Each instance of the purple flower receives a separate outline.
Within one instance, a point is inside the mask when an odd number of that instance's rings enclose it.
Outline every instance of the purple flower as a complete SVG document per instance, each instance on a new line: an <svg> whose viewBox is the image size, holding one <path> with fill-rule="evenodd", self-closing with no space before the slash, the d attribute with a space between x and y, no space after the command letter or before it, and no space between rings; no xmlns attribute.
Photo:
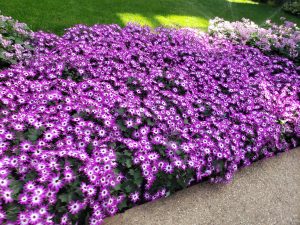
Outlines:
<svg viewBox="0 0 300 225"><path fill-rule="evenodd" d="M140 195L139 192L133 192L135 193L131 193L130 196L129 195L131 201L135 203L140 199Z"/></svg>
<svg viewBox="0 0 300 225"><path fill-rule="evenodd" d="M74 201L76 202L71 202L68 206L68 208L71 214L73 214L73 215L78 213L82 208L84 206L78 201Z"/></svg>
<svg viewBox="0 0 300 225"><path fill-rule="evenodd" d="M3 196L1 196L5 203L8 203L13 202L12 193L12 191L7 189L8 190L3 190L2 195Z"/></svg>

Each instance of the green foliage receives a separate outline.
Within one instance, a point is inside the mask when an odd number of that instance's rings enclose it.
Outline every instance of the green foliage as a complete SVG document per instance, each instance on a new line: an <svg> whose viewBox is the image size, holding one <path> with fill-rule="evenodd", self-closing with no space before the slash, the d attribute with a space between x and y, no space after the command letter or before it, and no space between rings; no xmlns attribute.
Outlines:
<svg viewBox="0 0 300 225"><path fill-rule="evenodd" d="M18 196L22 189L24 184L23 182L19 180L12 179L10 180L10 184L9 186L12 191L13 191L12 196L14 200L15 198L15 201L18 197Z"/></svg>
<svg viewBox="0 0 300 225"><path fill-rule="evenodd" d="M153 185L152 186L150 192L154 193L158 191L159 189L164 188L168 191L168 195L185 188L189 186L190 182L195 178L195 171L194 171L190 169L183 170L179 169L174 169L174 172L171 174L166 174L165 172L161 171L157 174L157 178Z"/></svg>
<svg viewBox="0 0 300 225"><path fill-rule="evenodd" d="M292 0L288 1L284 4L283 9L286 11L295 15L298 15L299 17L300 13L300 0Z"/></svg>
<svg viewBox="0 0 300 225"><path fill-rule="evenodd" d="M81 82L83 80L83 76L80 74L79 73L76 69L72 68L65 68L62 73L62 78L65 79L70 78L74 81L77 82Z"/></svg>
<svg viewBox="0 0 300 225"><path fill-rule="evenodd" d="M38 129L33 128L29 128L24 134L25 139L29 140L33 142L35 142L42 134L45 129L45 127L42 127Z"/></svg>
<svg viewBox="0 0 300 225"><path fill-rule="evenodd" d="M137 191L143 193L145 190L145 186L146 182L139 167L134 165L132 161L133 160L133 156L131 151L125 148L125 146L119 146L116 153L118 166L115 171L117 173L121 173L126 175L125 179L111 190L112 194L117 196L121 194L125 194L126 198L118 206L119 210L122 211L133 206L133 204L128 198L130 194ZM172 174L168 174L163 171L158 172L157 177L150 189L148 193L154 194L161 189L164 188L166 189L166 196L167 196L190 185L190 182L194 180L195 176L195 171L188 169L184 170L180 169L175 169ZM154 146L155 151L159 153L162 158L166 157L165 146L161 145ZM183 152L177 151L177 155L184 159L185 157ZM141 199L139 203L146 201L144 199ZM118 146L117 142L115 146Z"/></svg>
<svg viewBox="0 0 300 225"><path fill-rule="evenodd" d="M14 202L11 203L3 205L4 211L5 209L7 219L11 221L16 221L17 219L18 213L20 212L21 208L22 207L18 204ZM12 191L12 198L15 200L17 200L20 193L24 185L24 182L21 181L16 179L12 176L10 174L9 179L10 183L9 186Z"/></svg>
<svg viewBox="0 0 300 225"><path fill-rule="evenodd" d="M115 170L116 173L121 173L126 175L126 178L121 183L117 185L111 190L111 194L114 195L119 196L117 195L125 194L126 198L118 205L119 210L122 211L133 206L133 203L130 202L128 198L130 194L136 191L139 191L143 185L144 179L141 172L140 168L134 165L132 159L133 161L133 157L132 152L126 149L125 146L119 146L116 153L117 157L118 166Z"/></svg>
<svg viewBox="0 0 300 225"><path fill-rule="evenodd" d="M80 201L84 198L80 186L81 183L85 177L81 175L82 176L77 176L77 178L73 181L60 190L57 195L57 199L56 203L52 206L51 211L56 212L57 212L54 219L56 222L60 222L59 220L62 215L66 213L68 213L68 204L72 201ZM75 222L83 218L89 217L88 216L89 208L85 208L78 214L74 215L70 215L70 219ZM78 168L80 164L78 166L78 160L70 158L68 161L71 165L72 171L73 169L74 174L77 174Z"/></svg>
<svg viewBox="0 0 300 225"><path fill-rule="evenodd" d="M17 219L18 214L20 211L21 207L19 206L17 206L19 205L15 203L12 203L8 204L5 208L6 214L6 218L11 221L16 221Z"/></svg>
<svg viewBox="0 0 300 225"><path fill-rule="evenodd" d="M255 0L253 1L264 3L274 4L278 5L282 4L288 0Z"/></svg>
<svg viewBox="0 0 300 225"><path fill-rule="evenodd" d="M75 24L83 24L92 25L96 23L103 24L118 24L123 26L130 21L153 27L163 26L190 27L206 30L208 25L208 20L216 17L220 17L232 21L239 20L244 17L260 24L270 17L275 22L280 22L280 17L286 17L287 20L295 22L299 24L300 19L292 15L287 14L280 10L281 6L264 4L253 4L252 1L245 1L241 0L237 1L217 0L150 0L129 0L131 1L117 0L112 1L106 0L92 0L86 1L82 0L70 1L66 1L54 0L41 0L37 1L27 0L0 0L0 8L3 12L29 24L34 31L41 30L54 32L58 34L63 34L65 28L71 27Z"/></svg>
<svg viewBox="0 0 300 225"><path fill-rule="evenodd" d="M36 171L32 170L31 172L26 174L24 182L25 181L26 182L34 180L38 175Z"/></svg>

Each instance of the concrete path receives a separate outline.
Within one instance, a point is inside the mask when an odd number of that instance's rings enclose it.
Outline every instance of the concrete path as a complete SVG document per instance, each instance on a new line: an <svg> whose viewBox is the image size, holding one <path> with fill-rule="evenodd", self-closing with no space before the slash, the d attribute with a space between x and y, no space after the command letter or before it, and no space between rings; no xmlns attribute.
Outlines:
<svg viewBox="0 0 300 225"><path fill-rule="evenodd" d="M204 183L199 184L178 192L169 197L139 206L133 208L106 220L105 225L271 225L275 224L282 225L300 225L300 148L299 148L269 159L258 162L247 168L243 169L235 175L234 179L229 185Z"/></svg>

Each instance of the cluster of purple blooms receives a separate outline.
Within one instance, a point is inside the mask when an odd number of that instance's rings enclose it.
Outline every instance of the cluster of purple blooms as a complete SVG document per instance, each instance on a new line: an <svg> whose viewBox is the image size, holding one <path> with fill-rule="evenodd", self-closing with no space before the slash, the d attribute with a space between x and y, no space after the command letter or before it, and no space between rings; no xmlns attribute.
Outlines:
<svg viewBox="0 0 300 225"><path fill-rule="evenodd" d="M116 25L97 25L90 27L78 25L67 30L63 37L41 32L35 33L33 57L0 72L0 223L11 224L71 224L71 218L88 209L89 224L101 224L104 218L117 213L119 204L126 199L136 204L166 196L169 190L164 186L152 192L158 173L171 174L176 170L184 171L191 170L196 174L190 181L198 182L207 177L216 182L230 180L237 169L248 165L261 158L269 157L297 146L300 135L299 108L300 83L299 70L290 60L276 56L266 56L257 49L243 45L236 45L226 40L198 34L190 30L159 28L153 31L146 27L131 25L122 28ZM123 193L115 195L110 191L127 180L127 173L118 170L117 149L126 150L132 157L132 167L140 169L143 180L139 187L127 196ZM65 198L74 185L79 185L79 190L67 200ZM62 213L57 205L59 201L67 202L67 210ZM17 220L10 219L13 209Z"/></svg>
<svg viewBox="0 0 300 225"><path fill-rule="evenodd" d="M33 33L28 27L25 23L21 23L11 17L4 16L0 14L0 69L1 67L16 63L30 57L31 55L30 49L31 49L30 43Z"/></svg>

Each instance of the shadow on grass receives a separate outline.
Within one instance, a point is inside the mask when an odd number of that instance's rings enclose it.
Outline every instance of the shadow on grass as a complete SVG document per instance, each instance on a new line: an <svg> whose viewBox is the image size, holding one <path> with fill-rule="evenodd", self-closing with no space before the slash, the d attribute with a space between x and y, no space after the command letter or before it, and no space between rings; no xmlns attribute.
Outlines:
<svg viewBox="0 0 300 225"><path fill-rule="evenodd" d="M208 20L217 16L231 21L240 19L244 17L249 18L259 24L269 18L278 22L281 16L285 17L289 20L300 24L300 19L281 11L280 8L264 4L255 4L250 0L50 0L1 0L0 5L0 9L4 14L12 16L18 20L26 22L34 30L44 30L62 34L64 29L79 23L91 25L96 23L105 24L110 24L115 23L123 26L128 22L136 22L154 27L162 25L171 26L185 26L206 29L208 25Z"/></svg>

